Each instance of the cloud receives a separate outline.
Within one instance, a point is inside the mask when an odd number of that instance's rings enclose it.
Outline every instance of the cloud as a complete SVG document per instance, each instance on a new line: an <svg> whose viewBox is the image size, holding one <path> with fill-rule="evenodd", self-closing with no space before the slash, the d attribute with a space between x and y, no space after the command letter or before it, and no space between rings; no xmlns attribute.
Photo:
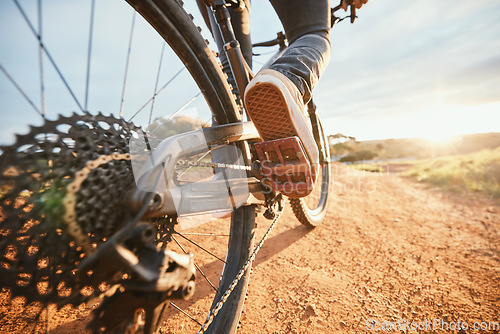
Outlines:
<svg viewBox="0 0 500 334"><path fill-rule="evenodd" d="M500 97L500 56L496 56L460 69L454 72L446 78L444 84L447 88L447 94L446 99L450 104L461 105L474 105L490 103L499 101Z"/></svg>
<svg viewBox="0 0 500 334"><path fill-rule="evenodd" d="M473 106L500 102L500 35L500 4L484 1L449 0L431 3L419 1L407 2L396 0L374 0L360 10L358 22L352 25L342 23L332 31L333 51L332 61L315 93L316 102L323 111L324 119L332 126L341 119L345 122L366 122L366 130L371 132L370 126L375 119L406 114L417 114L435 106L454 105L466 105Z"/></svg>

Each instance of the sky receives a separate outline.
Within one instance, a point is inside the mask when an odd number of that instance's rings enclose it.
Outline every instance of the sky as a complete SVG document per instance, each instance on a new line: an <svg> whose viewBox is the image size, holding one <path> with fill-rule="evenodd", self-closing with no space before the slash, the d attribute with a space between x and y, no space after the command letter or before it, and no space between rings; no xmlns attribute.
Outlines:
<svg viewBox="0 0 500 334"><path fill-rule="evenodd" d="M371 0L357 12L358 18L353 25L346 20L333 27L331 34L332 50L331 61L314 93L314 97L329 133L343 133L361 140L393 138L418 137L439 140L458 134L500 131L500 2L491 0L452 0L432 1ZM266 19L256 19L254 41L269 30ZM257 10L262 1L254 1L253 12L258 16Z"/></svg>
<svg viewBox="0 0 500 334"><path fill-rule="evenodd" d="M432 1L370 0L358 13L358 18L353 25L346 20L334 27L331 34L332 52L331 61L313 95L328 134L342 133L361 140L412 137L421 137L439 140L456 134L500 131L500 2L491 0L452 0ZM108 59L92 61L89 110L119 113L123 78L132 13L130 8L115 0L97 0L96 9L94 55L106 55ZM55 0L44 2L43 36L46 44L82 104L85 96L86 44L74 41L87 39L90 0L71 2ZM35 39L11 1L0 1L0 62L38 107L41 103L38 49ZM131 63L139 64L130 71L125 110L132 114L144 104L155 88L162 42L156 37L141 37L140 32L150 32L149 28L137 18ZM4 74L0 72L0 138L2 143L12 141L8 136L15 132L27 132L26 128L18 127L19 119L40 125L41 120ZM178 109L191 99L196 99L187 107L188 112L196 111L205 122L208 117L201 98L197 98L188 75L185 70L155 101L155 117ZM45 56L45 77L47 114L66 113L78 109ZM252 6L252 38L254 42L271 39L282 29L269 3L262 0L254 0ZM167 50L162 58L160 85L183 67ZM37 23L36 1L20 0L35 27ZM254 58L255 69L264 62L270 50L259 50L267 55ZM188 10L199 16L192 0L185 0ZM72 32L74 27L82 27L82 31ZM71 9L75 9L78 15L69 15Z"/></svg>
<svg viewBox="0 0 500 334"><path fill-rule="evenodd" d="M423 137L433 139L444 139L455 134L500 131L500 2L483 0L473 1L458 0L428 1L372 0L358 12L359 19L353 24L340 24L332 30L333 57L316 91L318 104L322 107L323 117L330 131L344 133L360 139L374 139L406 137Z"/></svg>

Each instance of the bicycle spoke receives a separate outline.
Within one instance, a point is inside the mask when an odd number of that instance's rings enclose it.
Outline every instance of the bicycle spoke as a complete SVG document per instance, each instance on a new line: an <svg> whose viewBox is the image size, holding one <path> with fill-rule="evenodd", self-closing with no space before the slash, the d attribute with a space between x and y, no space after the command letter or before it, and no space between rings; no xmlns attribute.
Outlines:
<svg viewBox="0 0 500 334"><path fill-rule="evenodd" d="M120 117L124 117L123 116L124 99L126 87L128 74L130 58L132 44L135 25L136 12L134 9L132 20L130 33L129 38L129 43L127 53L126 63L125 70L124 79L122 89L122 93L120 107L120 114L119 112Z"/></svg>
<svg viewBox="0 0 500 334"><path fill-rule="evenodd" d="M217 294L220 294L218 290L214 285L208 278L205 274L199 267L195 262L194 264L195 266L200 273L205 279Z"/></svg>
<svg viewBox="0 0 500 334"><path fill-rule="evenodd" d="M87 69L86 78L85 99L84 106L85 110L88 110L88 106L89 84L90 78L91 56L92 52L93 36L94 18L95 12L95 0L92 0L91 7L90 21L89 34L88 48L87 59Z"/></svg>
<svg viewBox="0 0 500 334"><path fill-rule="evenodd" d="M214 290L217 293L219 293L218 290L208 278L205 274L197 264L193 262L193 263L197 269L200 273ZM185 254L188 254L186 250L184 248L178 241L175 237L176 236L172 236L173 239L176 243L181 249Z"/></svg>
<svg viewBox="0 0 500 334"><path fill-rule="evenodd" d="M121 274L122 279L132 283L125 288L129 293L135 291L136 276L112 272L115 268L101 272L92 261L104 255L108 245L128 238L128 233L144 215L149 206L140 204L131 217L107 217L104 204L93 206L90 181L125 197L129 189L135 189L132 160L128 156L130 137L142 136L140 127L148 138L153 128L157 136L169 124L181 133L217 124L214 119L233 119L236 114L233 98L215 60L185 10L174 0L165 0L161 6L150 6L139 0L122 1L112 8L93 0L61 7L52 0L12 0L9 7L14 20L6 22L19 34L12 37L7 34L1 41L9 55L0 65L1 77L5 74L4 84L15 87L14 97L2 101L8 110L16 102L25 113L5 118L13 123L12 132L22 131L22 126L35 120L24 115L38 113L44 120L10 146L12 150L1 150L2 156L12 153L8 160L23 177L10 178L10 166L2 172L6 176L0 185L16 182L13 195L9 192L7 216L0 221L12 234L12 243L0 239L0 251L9 252L6 264L14 273L8 287L31 303L44 307L48 305L93 302L99 311L82 319L96 325L96 329L114 333L114 322L105 317L114 316L125 296L129 303L125 311L145 310L144 299L131 293L120 297L112 287L111 280ZM206 310L225 293L220 290L245 258L253 243L253 208L244 208L231 216L242 223L220 226L216 223L182 233L173 232L169 245L164 238L162 247L175 250L180 256L187 252L195 254L189 269L190 279L195 272L199 289L194 301L170 303L174 321L180 321L188 327L203 326L202 309ZM53 308L31 309L26 303L19 325L20 331L50 331L55 313L67 311ZM66 235L74 230L51 225L53 218L64 223L65 216L57 210L74 208L78 225L86 226L80 235L91 241L92 249L86 249ZM71 171L81 171L97 153L111 160L90 165L92 174L82 176L86 181L75 191L66 187L82 177ZM72 276L64 274L83 268L92 272L82 283ZM100 25L101 11L117 14L112 26ZM179 165L178 176L189 181L194 168ZM194 161L210 161L210 151L191 155ZM239 314L244 296L237 290L231 297L239 301L235 312ZM165 231L172 230L178 222L166 216ZM142 320L131 316L124 320L129 325L139 326ZM93 224L86 224L88 206L92 206ZM203 178L208 169L193 173L193 177ZM145 204L152 201L153 192L144 199ZM150 139L151 147L161 138ZM219 331L227 332L228 325L223 325ZM85 294L72 295L78 288ZM74 9L74 18L69 15L69 9ZM98 294L103 298L98 302L94 299ZM161 181L158 175L153 188ZM208 221L219 219L215 214ZM156 127L166 120L161 129ZM71 200L61 203L60 198ZM100 218L110 222L100 223ZM120 58L126 63L114 61Z"/></svg>
<svg viewBox="0 0 500 334"><path fill-rule="evenodd" d="M78 106L81 111L83 111L82 107L76 96L69 85L53 58L43 43L40 35L36 31L33 26L33 25L27 16L25 12L17 0L13 0L24 19L28 25L30 29L37 39L45 54L52 64L57 73L75 102Z"/></svg>
<svg viewBox="0 0 500 334"><path fill-rule="evenodd" d="M7 71L3 66L4 65L0 64L0 69L6 76L9 80L23 96L27 101L35 110L40 116L44 117L43 113L39 110L39 109L27 95L24 91L17 83L13 78Z"/></svg>
<svg viewBox="0 0 500 334"><path fill-rule="evenodd" d="M194 318L183 310L176 305L171 302L170 301L170 305L171 305L178 310L195 322L200 326L202 326L202 323L201 323Z"/></svg>
<svg viewBox="0 0 500 334"><path fill-rule="evenodd" d="M40 43L39 50L39 66L40 70L41 100L41 115L44 116L46 111L45 108L45 95L44 72L44 67L43 56L44 52L42 43L41 45ZM40 39L42 39L42 5L41 0L38 0L38 24L39 24L38 28Z"/></svg>
<svg viewBox="0 0 500 334"><path fill-rule="evenodd" d="M206 233L183 233L183 235L190 235L205 236L209 236L222 237L226 237L230 236L227 234L222 234Z"/></svg>
<svg viewBox="0 0 500 334"><path fill-rule="evenodd" d="M154 107L155 102L155 98L157 94L157 91L158 85L161 69L163 58L164 57L165 43L163 43L161 52L159 64L157 74L156 83L155 81L155 86L153 94L153 99L151 105L150 116L149 114L148 128L151 124L151 123Z"/></svg>
<svg viewBox="0 0 500 334"><path fill-rule="evenodd" d="M179 109L171 115L168 117L167 121L173 118L174 117L186 108L198 98L202 93L201 91L197 94L187 102ZM161 128L162 124L160 121L160 124L154 129L148 132L151 134L153 134L157 129ZM137 114L137 113L133 116L135 117Z"/></svg>
<svg viewBox="0 0 500 334"><path fill-rule="evenodd" d="M132 115L130 119L128 119L128 122L132 121L143 109L148 106L158 94L162 91L179 75L187 68L183 67L167 82L167 83L158 90L158 92L145 103L144 103L142 107Z"/></svg>
<svg viewBox="0 0 500 334"><path fill-rule="evenodd" d="M200 90L193 98L192 98L187 102L178 110L169 117L168 119L170 119L174 117L179 113L185 109L199 97L202 93Z"/></svg>
<svg viewBox="0 0 500 334"><path fill-rule="evenodd" d="M197 247L211 255L220 261L224 263L226 263L225 260L223 260L219 257L212 253L196 243L191 240L178 232L175 232L175 233L183 238Z"/></svg>

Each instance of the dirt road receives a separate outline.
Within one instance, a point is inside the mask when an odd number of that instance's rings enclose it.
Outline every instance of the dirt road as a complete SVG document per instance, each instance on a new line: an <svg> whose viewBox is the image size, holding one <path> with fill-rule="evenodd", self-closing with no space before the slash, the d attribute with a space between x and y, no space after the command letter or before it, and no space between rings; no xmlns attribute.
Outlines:
<svg viewBox="0 0 500 334"><path fill-rule="evenodd" d="M312 231L300 226L288 211L272 239L262 250L256 261L246 309L241 322L241 333L361 333L390 326L390 322L419 325L439 320L442 326L436 325L435 329L465 322L472 328L475 322L500 322L500 207L489 201L447 194L403 178L396 172L377 173L357 172L335 164L334 197L325 223Z"/></svg>
<svg viewBox="0 0 500 334"><path fill-rule="evenodd" d="M384 173L356 172L341 165L334 165L335 177L333 187L334 195L327 218L323 225L311 230L298 224L289 207L255 260L248 296L238 333L365 333L375 330L404 329L421 327L418 332L453 332L499 333L500 311L500 205L487 199L446 193L404 178L397 172L396 166ZM50 317L52 333L81 332L83 323L89 319L88 312ZM176 315L162 327L162 333L189 333L193 330L180 315ZM264 219L259 217L258 225L264 227L270 224ZM201 305L193 305L194 311ZM470 331L458 331L467 327Z"/></svg>

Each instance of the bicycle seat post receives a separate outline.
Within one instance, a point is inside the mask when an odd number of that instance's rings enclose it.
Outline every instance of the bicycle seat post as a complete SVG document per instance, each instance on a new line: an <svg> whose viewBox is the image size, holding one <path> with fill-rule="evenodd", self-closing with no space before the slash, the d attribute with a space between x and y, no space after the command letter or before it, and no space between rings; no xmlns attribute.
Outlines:
<svg viewBox="0 0 500 334"><path fill-rule="evenodd" d="M224 47L234 79L238 89L241 95L244 92L247 85L253 76L252 72L244 58L230 21L230 14L226 7L224 0L217 0L212 3L212 7L215 13L215 17L217 21L223 39Z"/></svg>

